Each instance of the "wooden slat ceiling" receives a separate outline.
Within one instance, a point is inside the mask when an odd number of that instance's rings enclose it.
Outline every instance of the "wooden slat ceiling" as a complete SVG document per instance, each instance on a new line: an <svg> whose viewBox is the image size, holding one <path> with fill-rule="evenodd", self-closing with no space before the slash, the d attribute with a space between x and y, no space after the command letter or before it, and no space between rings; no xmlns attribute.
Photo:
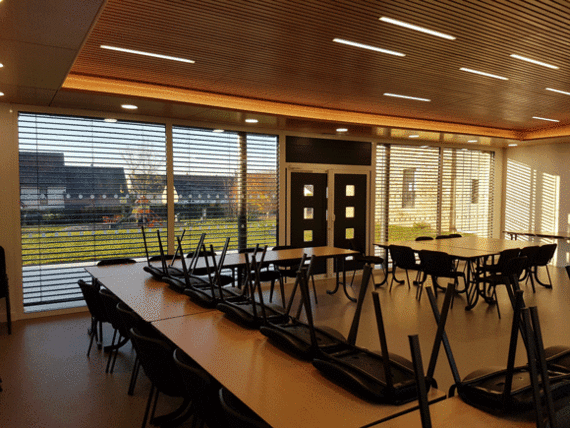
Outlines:
<svg viewBox="0 0 570 428"><path fill-rule="evenodd" d="M411 118L496 129L513 131L522 137L545 134L546 130L570 127L570 96L547 91L547 87L570 92L570 1L477 0L469 1L430 0L392 0L376 1L354 0L109 0L75 61L69 76L109 79L303 106L401 118ZM192 59L195 63L189 64L105 50L99 45L108 45ZM457 40L447 40L379 21L382 15L455 36ZM404 53L406 57L398 57L335 43L334 37ZM513 53L558 66L557 70L511 58ZM460 71L461 66L509 78L505 81ZM426 98L432 102L411 101L383 96L386 92ZM534 116L559 120L555 122L538 121Z"/></svg>

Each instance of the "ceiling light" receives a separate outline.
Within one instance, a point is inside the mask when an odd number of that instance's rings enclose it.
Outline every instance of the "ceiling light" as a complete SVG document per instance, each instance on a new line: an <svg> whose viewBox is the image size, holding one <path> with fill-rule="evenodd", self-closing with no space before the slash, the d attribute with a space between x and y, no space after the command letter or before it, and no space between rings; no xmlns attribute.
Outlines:
<svg viewBox="0 0 570 428"><path fill-rule="evenodd" d="M455 41L456 37L422 27L394 19L386 17L381 17L380 20L384 22L389 23L410 29L432 35L446 39Z"/></svg>
<svg viewBox="0 0 570 428"><path fill-rule="evenodd" d="M403 57L406 55L405 54L376 47L355 42L348 41L343 39L336 38L332 40L334 41L333 42L339 43L355 47L371 50L378 52L397 56Z"/></svg>
<svg viewBox="0 0 570 428"><path fill-rule="evenodd" d="M550 88L546 88L546 90L562 94L566 95L570 95L570 92L563 91L555 89Z"/></svg>
<svg viewBox="0 0 570 428"><path fill-rule="evenodd" d="M409 138L419 138L419 135L417 134L413 134L415 135L410 135Z"/></svg>
<svg viewBox="0 0 570 428"><path fill-rule="evenodd" d="M135 50L105 45L100 45L101 48L104 49L122 52L140 55L158 58L170 60L187 63L195 63L195 61L183 58L164 55Z"/></svg>
<svg viewBox="0 0 570 428"><path fill-rule="evenodd" d="M346 132L349 130L346 128L337 128L336 131L339 132Z"/></svg>
<svg viewBox="0 0 570 428"><path fill-rule="evenodd" d="M475 143L479 141L475 139L471 139L471 140L466 141L469 143Z"/></svg>
<svg viewBox="0 0 570 428"><path fill-rule="evenodd" d="M245 119L245 122L248 123L258 123L258 120L256 119Z"/></svg>
<svg viewBox="0 0 570 428"><path fill-rule="evenodd" d="M508 144L508 147L516 147L519 145L515 143L510 143L512 144Z"/></svg>
<svg viewBox="0 0 570 428"><path fill-rule="evenodd" d="M3 66L2 62L1 64L0 62L0 68L4 67ZM1 0L0 1L1 3Z"/></svg>
<svg viewBox="0 0 570 428"><path fill-rule="evenodd" d="M459 71L463 71L472 73L484 76L498 79L503 80L509 80L508 78L492 74L479 71L463 67L459 69L461 70Z"/></svg>
<svg viewBox="0 0 570 428"><path fill-rule="evenodd" d="M428 102L432 101L431 100L426 98L421 98L409 96L402 95L389 93L385 93L382 95L386 96L414 100Z"/></svg>
<svg viewBox="0 0 570 428"><path fill-rule="evenodd" d="M4 96L4 93L2 92L0 92L0 96Z"/></svg>
<svg viewBox="0 0 570 428"><path fill-rule="evenodd" d="M122 108L132 110L138 109L139 108L135 105L128 104L125 104L121 105Z"/></svg>
<svg viewBox="0 0 570 428"><path fill-rule="evenodd" d="M225 131L222 129L215 129L211 132L218 133L222 133Z"/></svg>
<svg viewBox="0 0 570 428"><path fill-rule="evenodd" d="M111 123L116 123L117 121L117 119L113 118L106 118L105 117L104 122Z"/></svg>
<svg viewBox="0 0 570 428"><path fill-rule="evenodd" d="M559 69L559 67L557 66L552 65L539 61L527 58L519 55L513 54L511 54L510 57L514 58L528 62L546 67L553 69Z"/></svg>
<svg viewBox="0 0 570 428"><path fill-rule="evenodd" d="M419 148L423 148L426 149L424 148L429 148L429 146L425 145L424 145Z"/></svg>
<svg viewBox="0 0 570 428"><path fill-rule="evenodd" d="M531 117L534 119L548 121L555 122L559 122L559 120L552 119L539 117Z"/></svg>

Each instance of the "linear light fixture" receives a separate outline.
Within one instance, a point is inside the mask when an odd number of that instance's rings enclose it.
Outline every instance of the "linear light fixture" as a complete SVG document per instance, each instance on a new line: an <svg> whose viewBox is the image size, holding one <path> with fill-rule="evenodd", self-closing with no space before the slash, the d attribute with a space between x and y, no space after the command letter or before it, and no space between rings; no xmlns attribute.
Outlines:
<svg viewBox="0 0 570 428"><path fill-rule="evenodd" d="M535 60L529 58L514 54L511 54L510 57L521 60L538 65L553 69L559 69L559 67L539 61Z"/></svg>
<svg viewBox="0 0 570 428"><path fill-rule="evenodd" d="M396 94L390 93L385 93L382 95L386 96L400 98L414 100L428 102L432 101L431 100L426 98L422 98L409 96Z"/></svg>
<svg viewBox="0 0 570 428"><path fill-rule="evenodd" d="M405 55L405 54L398 52L393 51L380 48L373 46L363 44L342 39L338 38L336 38L332 40L334 42L351 46L370 50L378 52L392 55L402 57L406 56Z"/></svg>
<svg viewBox="0 0 570 428"><path fill-rule="evenodd" d="M471 139L466 142L470 143L476 143L479 141L476 139Z"/></svg>
<svg viewBox="0 0 570 428"><path fill-rule="evenodd" d="M412 134L414 135L409 135L409 138L419 138L419 135L417 134Z"/></svg>
<svg viewBox="0 0 570 428"><path fill-rule="evenodd" d="M563 91L551 88L546 88L546 90L562 94L566 95L570 95L570 92Z"/></svg>
<svg viewBox="0 0 570 428"><path fill-rule="evenodd" d="M105 45L100 45L101 48L104 49L134 54L152 57L170 60L187 63L195 63L195 61L183 58L147 52L129 49L111 46Z"/></svg>
<svg viewBox="0 0 570 428"><path fill-rule="evenodd" d="M120 106L122 107L122 108L130 110L135 110L139 108L135 105L128 104L124 104Z"/></svg>
<svg viewBox="0 0 570 428"><path fill-rule="evenodd" d="M117 121L117 119L113 118L106 118L105 117L104 122L111 123L116 123Z"/></svg>
<svg viewBox="0 0 570 428"><path fill-rule="evenodd" d="M337 127L336 132L342 133L343 132L347 132L348 130L348 128L338 128Z"/></svg>
<svg viewBox="0 0 570 428"><path fill-rule="evenodd" d="M222 133L225 131L222 129L215 129L211 132L218 133Z"/></svg>
<svg viewBox="0 0 570 428"><path fill-rule="evenodd" d="M510 143L512 144L508 144L508 147L516 147L519 145L515 143Z"/></svg>
<svg viewBox="0 0 570 428"><path fill-rule="evenodd" d="M396 25L410 29L428 34L450 40L455 40L456 37L432 30L419 26L411 24L391 18L385 17L380 17L380 21Z"/></svg>
<svg viewBox="0 0 570 428"><path fill-rule="evenodd" d="M509 80L508 78L492 74L475 70L463 67L462 66L459 70L484 76L502 80Z"/></svg>
<svg viewBox="0 0 570 428"><path fill-rule="evenodd" d="M535 117L531 117L534 119L546 121L557 122L559 122L559 120L552 119L548 118L539 117L533 116Z"/></svg>
<svg viewBox="0 0 570 428"><path fill-rule="evenodd" d="M258 121L259 120L255 119L249 118L251 119L245 119L245 122L248 123L258 123Z"/></svg>

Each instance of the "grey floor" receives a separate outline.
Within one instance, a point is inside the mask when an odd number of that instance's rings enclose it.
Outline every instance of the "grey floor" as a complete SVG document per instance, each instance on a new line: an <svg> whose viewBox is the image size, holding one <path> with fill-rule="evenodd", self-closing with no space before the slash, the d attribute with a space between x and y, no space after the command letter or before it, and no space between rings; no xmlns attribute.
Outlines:
<svg viewBox="0 0 570 428"><path fill-rule="evenodd" d="M114 374L105 374L106 354L94 348L90 357L86 357L88 342L87 329L90 317L86 313L14 322L12 335L8 336L5 325L0 326L0 375L4 391L0 393L0 428L42 427L72 427L76 428L115 427L140 427L150 384L144 375L140 376L134 396L127 396L127 391L134 354L129 344L120 352ZM471 312L464 311L464 295L459 295L449 317L447 330L461 376L481 367L505 364L512 318L505 290L498 291L502 317L499 321L495 307L480 302ZM419 302L415 299L415 287L409 290L407 285L395 285L390 293L385 285L378 289L383 311L390 351L410 358L407 335L419 333L424 363L426 367L436 328L426 296ZM533 295L530 285L524 286L527 305L538 305L545 344L570 344L570 281L564 269L550 268L554 284L553 290L538 287ZM326 294L326 289L333 287L330 280L317 281L318 303L315 307L317 324L334 327L347 335L355 306L340 293L332 296ZM379 342L373 311L371 296L367 294L357 344L379 351ZM446 391L453 382L447 361L441 353L435 375L441 389ZM162 397L156 414L172 410L180 403L176 400ZM525 362L525 357L521 347L517 356L519 362ZM105 341L110 342L111 332L107 329ZM376 275L377 282L382 278L379 271ZM439 294L440 305L444 298Z"/></svg>

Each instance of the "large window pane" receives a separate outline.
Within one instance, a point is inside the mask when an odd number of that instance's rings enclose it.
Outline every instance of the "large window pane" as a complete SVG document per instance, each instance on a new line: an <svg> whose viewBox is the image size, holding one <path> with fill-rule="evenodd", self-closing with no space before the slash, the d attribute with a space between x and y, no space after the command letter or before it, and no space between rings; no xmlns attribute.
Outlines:
<svg viewBox="0 0 570 428"><path fill-rule="evenodd" d="M20 113L19 118L19 137L24 306L26 310L52 309L82 304L82 296L76 282L80 278L88 278L83 267L103 258L120 257L140 257L144 255L140 226L145 225L151 229L163 229L166 236L165 130L163 125L121 121L108 124L103 119ZM156 240L152 239L152 253L156 252Z"/></svg>
<svg viewBox="0 0 570 428"><path fill-rule="evenodd" d="M255 246L256 244L272 246L276 245L277 230L278 192L277 136L225 131L221 133L207 129L174 126L173 132L174 176L176 229L178 234L186 228L185 242L185 251L195 245L202 231L207 233L206 242L220 249L226 237L231 237L230 248L235 249Z"/></svg>

